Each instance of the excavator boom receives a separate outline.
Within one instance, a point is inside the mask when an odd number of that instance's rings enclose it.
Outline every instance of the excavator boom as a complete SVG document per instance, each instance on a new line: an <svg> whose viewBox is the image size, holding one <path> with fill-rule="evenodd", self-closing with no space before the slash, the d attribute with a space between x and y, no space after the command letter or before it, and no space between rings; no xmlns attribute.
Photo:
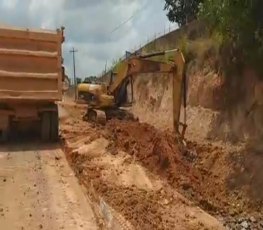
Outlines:
<svg viewBox="0 0 263 230"><path fill-rule="evenodd" d="M109 86L109 94L115 94L116 96L116 91L128 77L133 77L138 74L147 73L158 73L171 74L173 78L173 88L172 93L173 103L172 107L173 111L173 124L174 130L179 132L180 118L181 105L183 94L183 84L185 83L184 74L185 60L183 55L181 51L177 49L171 50L133 57L123 62L117 74L116 79L113 84ZM167 54L168 53L173 53L173 61L168 63L164 62L156 61L147 59L153 57ZM186 128L185 122L184 120L183 129L183 135Z"/></svg>
<svg viewBox="0 0 263 230"><path fill-rule="evenodd" d="M122 105L125 100L127 96L127 87L129 83L133 82L133 77L139 74L144 73L156 73L171 74L173 78L173 88L172 93L173 103L172 107L173 113L173 123L174 131L179 133L181 105L183 93L183 85L185 82L184 68L185 64L185 60L181 50L175 49L171 50L148 54L146 55L134 56L120 63L117 73L111 81L110 85L108 87L107 93L98 92L97 94L94 94L93 101L89 104L89 108L87 114L91 114L86 116L91 117L93 121L96 116L96 112L101 114L101 110L105 112L107 120L107 114L111 114L118 109ZM158 56L163 56L171 52L173 61L157 61L150 59ZM186 128L185 121L183 127L182 136L184 133ZM131 83L132 90L133 92L133 87Z"/></svg>

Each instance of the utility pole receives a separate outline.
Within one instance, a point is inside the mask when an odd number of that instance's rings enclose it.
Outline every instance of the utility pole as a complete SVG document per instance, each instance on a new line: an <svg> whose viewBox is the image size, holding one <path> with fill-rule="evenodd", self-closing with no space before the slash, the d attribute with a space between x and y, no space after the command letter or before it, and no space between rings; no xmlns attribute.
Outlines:
<svg viewBox="0 0 263 230"><path fill-rule="evenodd" d="M73 63L73 70L74 74L73 72L74 76L73 74L74 80L74 84L75 98L75 102L77 99L77 84L76 73L75 58L75 53L79 52L77 51L79 50L75 50L74 46L71 51L70 49L70 53L72 53Z"/></svg>
<svg viewBox="0 0 263 230"><path fill-rule="evenodd" d="M106 59L105 68L105 75L107 71L107 61Z"/></svg>

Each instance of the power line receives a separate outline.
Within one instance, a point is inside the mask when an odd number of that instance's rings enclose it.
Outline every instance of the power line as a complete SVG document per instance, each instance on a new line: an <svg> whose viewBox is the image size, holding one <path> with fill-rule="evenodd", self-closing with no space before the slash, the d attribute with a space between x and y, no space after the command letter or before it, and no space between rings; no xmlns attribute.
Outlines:
<svg viewBox="0 0 263 230"><path fill-rule="evenodd" d="M110 32L110 34L114 33L116 31L124 25L130 21L134 18L136 17L134 16L137 16L140 12L146 8L147 4L146 3L143 7L136 12L130 17L126 20L121 23Z"/></svg>
<svg viewBox="0 0 263 230"><path fill-rule="evenodd" d="M133 15L125 21L123 22L113 29L110 33L114 33L116 31L120 28L131 20L136 16L134 15Z"/></svg>

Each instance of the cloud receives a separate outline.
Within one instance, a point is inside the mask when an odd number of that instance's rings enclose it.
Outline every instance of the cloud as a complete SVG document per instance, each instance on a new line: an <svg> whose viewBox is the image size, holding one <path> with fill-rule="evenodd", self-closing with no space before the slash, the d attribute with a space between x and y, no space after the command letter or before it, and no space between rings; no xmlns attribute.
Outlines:
<svg viewBox="0 0 263 230"><path fill-rule="evenodd" d="M145 43L149 37L153 37L154 33L161 32L169 23L163 10L164 0L80 0L76 1L68 0L25 0L21 1L15 0L2 0L0 4L0 19L2 23L25 27L56 29L63 25L66 29L65 32L66 40L63 50L66 68L69 75L72 76L72 57L69 51L73 46L79 51L76 55L77 65L77 76L82 77L92 75L96 75L104 69L107 60L109 66L112 61L123 55L125 51L134 48L134 46Z"/></svg>
<svg viewBox="0 0 263 230"><path fill-rule="evenodd" d="M19 0L2 0L2 7L8 9L14 9L18 1Z"/></svg>
<svg viewBox="0 0 263 230"><path fill-rule="evenodd" d="M33 21L37 21L40 27L45 29L48 28L52 28L56 27L60 24L62 23L62 14L61 7L64 4L65 0L40 0L42 1L36 0L30 0L29 5L29 11L30 19Z"/></svg>

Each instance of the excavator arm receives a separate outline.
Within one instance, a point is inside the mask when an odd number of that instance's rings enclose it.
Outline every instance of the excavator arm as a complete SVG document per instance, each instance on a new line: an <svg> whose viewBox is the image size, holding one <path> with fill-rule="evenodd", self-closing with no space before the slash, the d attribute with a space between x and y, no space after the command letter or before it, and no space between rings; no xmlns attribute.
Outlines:
<svg viewBox="0 0 263 230"><path fill-rule="evenodd" d="M143 73L161 73L172 74L173 78L173 96L172 94L173 102L173 126L175 131L179 132L180 118L181 105L183 93L183 85L185 82L185 76L184 72L185 60L183 55L181 51L177 49L172 50L145 55L137 56L131 58L122 63L115 78L115 80L109 87L107 92L111 95L116 95L123 83L127 78L132 77L138 74ZM168 53L173 53L173 61L168 63L159 61L149 60L149 58L164 55ZM185 116L185 120L183 126L182 136L184 135L186 127L186 113Z"/></svg>

